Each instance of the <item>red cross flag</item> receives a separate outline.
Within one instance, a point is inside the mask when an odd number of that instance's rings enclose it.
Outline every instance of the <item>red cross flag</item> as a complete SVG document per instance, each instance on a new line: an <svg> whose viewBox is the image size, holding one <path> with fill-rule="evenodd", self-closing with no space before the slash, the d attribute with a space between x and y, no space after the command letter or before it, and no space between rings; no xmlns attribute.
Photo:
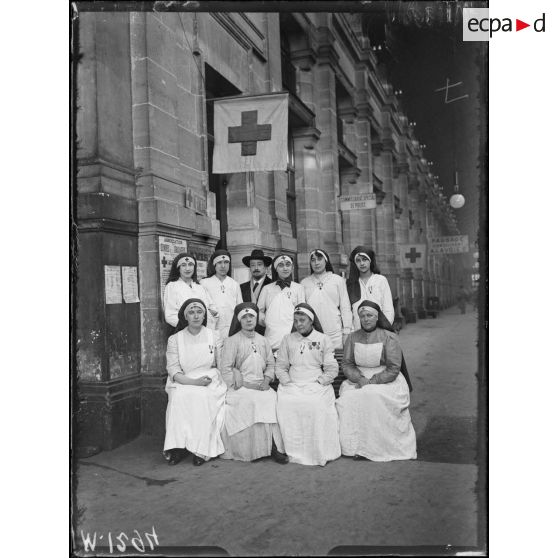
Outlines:
<svg viewBox="0 0 558 558"><path fill-rule="evenodd" d="M287 171L288 92L255 96L214 100L214 133L215 141L213 159L213 173L228 173L252 171Z"/></svg>
<svg viewBox="0 0 558 558"><path fill-rule="evenodd" d="M409 268L413 269L424 268L426 265L426 244L403 244L399 246L400 264L402 268Z"/></svg>

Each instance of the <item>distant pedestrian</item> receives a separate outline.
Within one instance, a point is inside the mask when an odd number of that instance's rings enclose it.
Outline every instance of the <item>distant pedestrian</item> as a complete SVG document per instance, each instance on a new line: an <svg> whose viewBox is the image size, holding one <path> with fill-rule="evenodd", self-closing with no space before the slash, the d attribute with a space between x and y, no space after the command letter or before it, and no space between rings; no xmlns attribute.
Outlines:
<svg viewBox="0 0 558 558"><path fill-rule="evenodd" d="M195 257L188 253L184 252L177 255L172 262L170 271L164 291L163 302L165 321L174 328L177 326L179 319L178 313L185 300L192 298L198 298L202 300L213 317L218 317L218 311L211 297L203 286L199 284L197 277L197 261Z"/></svg>
<svg viewBox="0 0 558 558"><path fill-rule="evenodd" d="M469 296L463 285L460 285L459 290L457 294L458 307L460 310L462 315L466 313L466 307Z"/></svg>
<svg viewBox="0 0 558 558"><path fill-rule="evenodd" d="M272 262L272 276L273 282L263 287L257 304L260 312L260 324L265 327L265 336L269 341L273 352L278 349L284 336L291 332L293 324L293 310L296 305L305 301L304 289L300 284L293 281L293 260L290 255L280 254Z"/></svg>
<svg viewBox="0 0 558 558"><path fill-rule="evenodd" d="M380 306L381 310L390 323L393 324L395 315L392 296L388 281L381 273L376 263L376 259L374 251L363 246L357 246L352 252L350 256L350 272L347 282L347 288L353 314L353 326L355 330L360 328L360 320L358 314L358 307L363 300L369 300L374 302Z"/></svg>
<svg viewBox="0 0 558 558"><path fill-rule="evenodd" d="M279 380L277 414L286 452L291 462L306 465L319 465L324 466L327 462L338 458L341 454L338 431L338 418L335 406L335 394L331 384L338 374L338 364L334 356L333 346L328 336L324 334L315 312L307 303L297 304L294 310L294 332L284 337L278 352L276 364L276 374Z"/></svg>
<svg viewBox="0 0 558 558"><path fill-rule="evenodd" d="M345 280L340 276L335 274L328 254L323 249L315 249L310 254L310 266L312 273L301 281L301 285L304 287L306 300L315 310L325 333L329 336L335 349L341 349L347 336L352 330L352 313Z"/></svg>
<svg viewBox="0 0 558 558"><path fill-rule="evenodd" d="M223 453L224 449L220 434L225 420L225 396L227 389L218 368L222 342L217 332L205 327L207 319L207 310L202 300L193 298L185 301L179 311L179 322L173 335L169 337L166 356L168 377L165 390L168 395L164 449L170 465L175 465L183 458L186 450L193 452L193 465L201 465L206 461Z"/></svg>
<svg viewBox="0 0 558 558"><path fill-rule="evenodd" d="M244 302L252 302L257 304L263 287L273 282L267 275L267 270L272 262L272 258L264 255L264 252L260 249L254 249L250 255L242 258L242 261L245 266L249 267L251 276L249 281L240 284L241 294ZM265 333L265 327L257 323L256 331L262 335Z"/></svg>
<svg viewBox="0 0 558 558"><path fill-rule="evenodd" d="M416 459L416 437L408 408L410 403L409 379L402 372L402 354L397 335L376 303L363 300L358 310L362 328L350 334L344 346L343 371L348 380L342 382L339 398L336 402L340 425L340 440L343 455L366 458L375 461Z"/></svg>
<svg viewBox="0 0 558 558"><path fill-rule="evenodd" d="M258 321L258 308L253 302L244 302L236 306L229 337L224 340L220 369L224 380L228 388L226 400L225 426L221 433L225 449L220 458L250 461L271 455L278 463L287 463L288 459L285 453L276 415L277 393L269 387L275 376L275 361L268 341L254 330Z"/></svg>
<svg viewBox="0 0 558 558"><path fill-rule="evenodd" d="M220 249L215 251L210 258L208 263L207 272L208 276L200 281L201 284L207 291L213 300L219 313L215 327L219 332L222 339L227 338L234 311L235 306L242 302L242 297L239 284L231 276L231 256L228 251Z"/></svg>

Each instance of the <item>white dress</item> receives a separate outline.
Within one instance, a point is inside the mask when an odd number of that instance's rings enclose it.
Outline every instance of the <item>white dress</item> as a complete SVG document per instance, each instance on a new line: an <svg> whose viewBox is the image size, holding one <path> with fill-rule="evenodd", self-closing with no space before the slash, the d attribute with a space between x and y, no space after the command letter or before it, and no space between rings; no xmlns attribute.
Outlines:
<svg viewBox="0 0 558 558"><path fill-rule="evenodd" d="M289 287L282 289L274 282L264 286L261 292L258 302L258 306L260 313L260 323L266 327L265 336L268 340L273 351L278 349L284 336L290 334L292 329L294 317L294 307L301 302L306 302L305 298L304 289L300 284L292 281Z"/></svg>
<svg viewBox="0 0 558 558"><path fill-rule="evenodd" d="M276 365L276 373L281 383L278 388L277 416L286 452L291 462L306 465L324 465L329 461L336 459L341 455L338 427L338 416L336 411L334 390L331 384L338 373L338 365L335 359L331 342L326 335L313 330L306 338L296 332L283 338L278 354Z"/></svg>
<svg viewBox="0 0 558 558"><path fill-rule="evenodd" d="M343 366L349 376L349 368L353 369L357 367L366 378L389 379L396 373L395 379L386 383L367 384L357 390L356 384L347 379L342 383L336 404L339 416L341 446L343 455L353 456L358 455L374 461L384 461L416 459L416 437L409 411L410 395L407 383L403 375L398 371L401 360L401 351L393 333L377 328L373 332L355 331L347 340L345 344Z"/></svg>
<svg viewBox="0 0 558 558"><path fill-rule="evenodd" d="M274 377L275 361L269 344L265 338L257 333L251 339L240 331L224 341L221 363L222 376L228 387L226 398L225 427L220 433L226 450L220 457L224 459L234 459L244 461L250 461L271 455L273 440L278 450L283 454L284 448L278 425L276 412L277 394L272 388L264 391L242 387L236 390L232 388L234 367L239 371L245 384L260 384L266 375L272 381Z"/></svg>
<svg viewBox="0 0 558 558"><path fill-rule="evenodd" d="M164 291L163 304L165 320L168 324L174 327L178 324L178 313L183 303L190 298L198 298L203 301L207 308L215 311L216 307L211 297L207 292L205 288L200 284L193 282L189 284L179 278L178 280L170 282L166 286ZM210 321L211 319L211 312L208 312L208 327L211 327Z"/></svg>
<svg viewBox="0 0 558 558"><path fill-rule="evenodd" d="M321 324L325 334L329 336L335 349L342 349L342 334L344 329L348 334L353 329L351 308L345 280L340 276L328 271L319 278L314 274L302 279L301 284L304 288L306 301L315 311Z"/></svg>
<svg viewBox="0 0 558 558"><path fill-rule="evenodd" d="M241 291L238 282L228 276L222 281L215 275L203 279L199 282L207 291L215 304L219 314L217 321L216 328L219 332L222 339L227 339L231 322L234 315L234 309L236 305L243 302Z"/></svg>
<svg viewBox="0 0 558 558"><path fill-rule="evenodd" d="M186 328L168 338L167 365L168 376L165 390L168 395L164 451L175 448L185 448L196 455L205 459L216 457L224 451L220 434L225 418L225 402L226 386L219 371L215 366L221 344L218 333L203 326L198 335L192 335ZM176 373L181 371L189 378L199 378L206 375L212 377L212 382L207 386L183 385L173 380Z"/></svg>
<svg viewBox="0 0 558 558"><path fill-rule="evenodd" d="M360 290L361 294L360 299L354 303L352 307L353 317L353 322L354 330L361 329L360 320L358 314L358 308L363 300L368 300L374 302L380 306L381 310L392 325L395 315L391 291L387 280L383 275L377 274L372 274L366 282L359 279Z"/></svg>

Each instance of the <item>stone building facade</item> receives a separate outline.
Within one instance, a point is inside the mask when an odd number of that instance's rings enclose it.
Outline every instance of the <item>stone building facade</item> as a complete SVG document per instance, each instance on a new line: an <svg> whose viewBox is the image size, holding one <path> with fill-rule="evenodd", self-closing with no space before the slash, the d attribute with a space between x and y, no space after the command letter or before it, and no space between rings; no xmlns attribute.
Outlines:
<svg viewBox="0 0 558 558"><path fill-rule="evenodd" d="M426 297L439 296L443 306L451 303L459 273L455 260L445 256L430 257L424 270L400 268L398 245L426 242L428 237L457 233L455 220L432 175L410 125L383 73L358 14L306 13L224 13L84 12L79 15L79 61L77 71L75 224L77 232L76 322L75 326L79 443L110 449L142 433L163 433L166 398L164 388L166 341L169 333L162 316L159 241L160 236L187 241L188 250L206 261L219 240L232 254L233 275L241 282L249 277L240 259L256 247L271 255L283 251L296 258L298 279L309 274L309 252L318 246L329 252L336 271L348 273L348 254L357 243L371 246L377 253L379 266L409 318L423 317ZM234 95L252 95L289 90L289 164L287 172L212 174L213 126L212 99ZM106 303L105 266L124 266L138 270L139 302ZM377 208L340 212L339 195L375 193Z"/></svg>

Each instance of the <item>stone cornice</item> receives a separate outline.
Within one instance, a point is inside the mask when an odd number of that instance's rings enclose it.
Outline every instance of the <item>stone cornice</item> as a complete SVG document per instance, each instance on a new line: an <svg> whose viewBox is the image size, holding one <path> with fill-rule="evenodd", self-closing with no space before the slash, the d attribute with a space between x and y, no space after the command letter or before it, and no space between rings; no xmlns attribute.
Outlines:
<svg viewBox="0 0 558 558"><path fill-rule="evenodd" d="M321 135L321 133L317 128L313 127L300 127L302 128L297 128L292 131L293 139L296 140L304 140L304 149L314 149Z"/></svg>

